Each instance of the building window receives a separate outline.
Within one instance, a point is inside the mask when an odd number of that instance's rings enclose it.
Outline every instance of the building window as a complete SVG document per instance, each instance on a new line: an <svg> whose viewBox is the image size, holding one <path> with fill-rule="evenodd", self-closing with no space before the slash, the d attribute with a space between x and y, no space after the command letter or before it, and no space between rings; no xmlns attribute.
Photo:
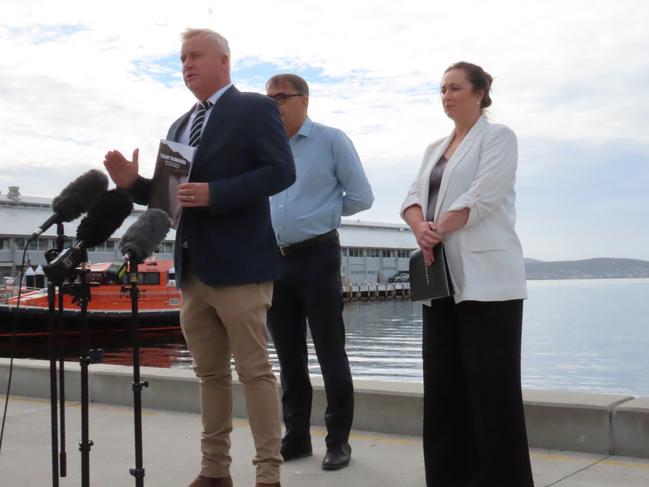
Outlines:
<svg viewBox="0 0 649 487"><path fill-rule="evenodd" d="M174 242L170 241L164 241L160 246L158 250L161 253L173 253Z"/></svg>
<svg viewBox="0 0 649 487"><path fill-rule="evenodd" d="M10 250L10 242L11 242L9 238L0 238L0 250Z"/></svg>
<svg viewBox="0 0 649 487"><path fill-rule="evenodd" d="M114 250L116 242L113 240L107 240L105 244L107 250Z"/></svg>
<svg viewBox="0 0 649 487"><path fill-rule="evenodd" d="M138 273L138 280L141 284L156 285L160 285L160 274L156 272L147 272L143 273Z"/></svg>
<svg viewBox="0 0 649 487"><path fill-rule="evenodd" d="M37 244L35 248L39 249L40 250L45 250L49 249L50 239L48 238L41 237L37 239L36 244ZM32 248L30 243L30 249Z"/></svg>
<svg viewBox="0 0 649 487"><path fill-rule="evenodd" d="M362 257L366 254L364 254L364 249L360 248L350 248L349 251L349 256L354 257Z"/></svg>
<svg viewBox="0 0 649 487"><path fill-rule="evenodd" d="M381 249L381 253L383 258L388 258L392 256L392 251L389 249Z"/></svg>
<svg viewBox="0 0 649 487"><path fill-rule="evenodd" d="M348 249L346 248L342 248L341 251L341 255L343 256L347 256L348 254Z"/></svg>

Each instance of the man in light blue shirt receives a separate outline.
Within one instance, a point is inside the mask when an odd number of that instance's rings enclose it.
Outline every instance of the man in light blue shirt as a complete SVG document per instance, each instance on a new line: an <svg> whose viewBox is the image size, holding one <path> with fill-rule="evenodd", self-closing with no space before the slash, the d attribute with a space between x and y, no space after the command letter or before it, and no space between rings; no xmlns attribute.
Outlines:
<svg viewBox="0 0 649 487"><path fill-rule="evenodd" d="M280 74L270 79L266 86L267 94L276 101L289 138L296 168L296 183L271 198L271 214L280 256L280 278L275 282L272 306L268 314L268 323L280 364L284 421L286 428L281 451L285 461L312 455L310 424L312 389L309 377L306 332L307 319L322 373L327 397L327 407L325 415L327 452L321 467L326 470L337 470L348 465L351 455L349 435L353 419L353 384L348 360L345 350L345 332L342 314L341 255L337 229L343 216L348 216L371 207L374 197L359 158L350 139L340 130L313 122L308 117L309 90L306 81L294 74Z"/></svg>

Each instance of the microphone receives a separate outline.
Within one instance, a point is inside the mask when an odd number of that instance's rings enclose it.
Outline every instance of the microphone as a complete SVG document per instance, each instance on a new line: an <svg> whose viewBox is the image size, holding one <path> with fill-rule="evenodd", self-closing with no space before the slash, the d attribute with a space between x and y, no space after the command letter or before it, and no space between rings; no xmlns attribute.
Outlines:
<svg viewBox="0 0 649 487"><path fill-rule="evenodd" d="M168 233L171 223L169 216L165 211L158 209L147 209L139 218L136 222L129 227L122 237L118 244L118 248L124 256L125 260L135 263L140 263L154 252Z"/></svg>
<svg viewBox="0 0 649 487"><path fill-rule="evenodd" d="M133 208L133 204L129 196L122 189L113 189L100 196L95 205L91 208L86 216L80 223L77 229L77 240L80 241L77 245L82 244L84 248L93 247L107 240L121 225L130 214Z"/></svg>
<svg viewBox="0 0 649 487"><path fill-rule="evenodd" d="M77 218L95 204L100 196L106 192L108 188L108 179L104 173L94 169L83 174L66 186L56 198L52 202L52 207L54 214L47 219L28 239L28 243L34 241L45 231L54 224L71 221Z"/></svg>
<svg viewBox="0 0 649 487"><path fill-rule="evenodd" d="M126 231L119 242L118 247L124 258L124 262L114 262L107 272L121 280L128 265L136 266L150 256L158 247L168 232L171 224L171 220L165 211L158 209L147 209Z"/></svg>
<svg viewBox="0 0 649 487"><path fill-rule="evenodd" d="M77 245L62 252L51 262L43 266L43 270L50 280L57 284L62 283L65 279L78 265L87 260L87 249L103 243L118 229L131 212L133 208L133 203L125 192L119 189L113 189L102 194L80 223L77 229Z"/></svg>

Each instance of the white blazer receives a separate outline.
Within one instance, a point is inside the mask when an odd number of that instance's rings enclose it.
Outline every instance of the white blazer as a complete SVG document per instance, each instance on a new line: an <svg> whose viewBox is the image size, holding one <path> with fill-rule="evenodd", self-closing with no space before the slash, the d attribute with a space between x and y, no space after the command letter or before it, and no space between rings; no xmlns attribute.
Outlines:
<svg viewBox="0 0 649 487"><path fill-rule="evenodd" d="M466 300L499 301L527 298L525 269L521 245L515 231L515 178L517 163L517 141L514 132L504 125L492 124L482 115L452 155L444 170L435 211L435 221L447 211L467 208L471 211L465 227L444 237L448 267L455 293L454 298L456 303ZM410 188L401 208L402 219L406 209L413 205L420 205L425 216L428 205L430 176L432 169L445 152L453 137L453 133L448 137L434 142L426 149L419 173Z"/></svg>

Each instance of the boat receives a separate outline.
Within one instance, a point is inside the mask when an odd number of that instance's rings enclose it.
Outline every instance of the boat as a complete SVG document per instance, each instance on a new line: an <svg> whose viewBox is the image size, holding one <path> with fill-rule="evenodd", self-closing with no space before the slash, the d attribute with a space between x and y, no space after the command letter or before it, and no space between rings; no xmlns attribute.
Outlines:
<svg viewBox="0 0 649 487"><path fill-rule="evenodd" d="M91 346L127 342L130 338L131 311L130 286L125 275L121 276L115 271L117 266L112 263L98 263L89 265L87 280L91 284L87 315L88 341ZM138 302L138 327L144 340L154 337L180 336L179 318L181 302L180 292L175 286L173 261L150 259L138 266L138 288L140 292ZM0 304L0 339L6 342L13 335L14 341L35 343L49 339L49 315L47 289L24 289L21 294L14 334L14 317L18 296L11 296ZM81 311L77 298L64 291L63 298L63 327L58 341L78 343L81 337ZM57 291L56 304L59 299Z"/></svg>

